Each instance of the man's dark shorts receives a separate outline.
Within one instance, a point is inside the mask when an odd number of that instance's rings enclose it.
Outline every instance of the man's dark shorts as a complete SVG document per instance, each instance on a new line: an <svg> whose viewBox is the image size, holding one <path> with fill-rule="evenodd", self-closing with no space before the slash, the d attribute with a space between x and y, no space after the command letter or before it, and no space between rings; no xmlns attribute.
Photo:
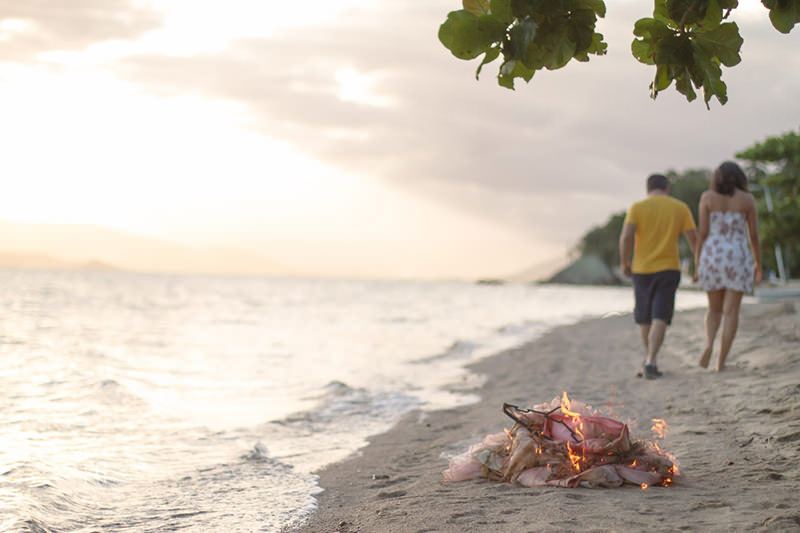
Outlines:
<svg viewBox="0 0 800 533"><path fill-rule="evenodd" d="M635 297L634 319L637 324L650 324L653 319L660 319L670 324L674 314L675 294L679 284L681 276L680 271L674 270L666 270L648 274L633 274L633 282Z"/></svg>

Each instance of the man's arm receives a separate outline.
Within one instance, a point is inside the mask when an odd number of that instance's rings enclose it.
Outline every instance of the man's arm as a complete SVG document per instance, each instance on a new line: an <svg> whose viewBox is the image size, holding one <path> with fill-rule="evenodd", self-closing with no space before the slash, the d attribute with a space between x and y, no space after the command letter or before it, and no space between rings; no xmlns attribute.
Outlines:
<svg viewBox="0 0 800 533"><path fill-rule="evenodd" d="M689 244L691 250L694 252L696 248L697 240L697 232L695 229L691 229L683 232L683 233Z"/></svg>
<svg viewBox="0 0 800 533"><path fill-rule="evenodd" d="M619 243L620 263L623 274L628 277L632 276L631 263L631 256L633 248L636 225L627 221L623 226L620 236Z"/></svg>
<svg viewBox="0 0 800 533"><path fill-rule="evenodd" d="M698 277L697 268L697 231L693 229L683 231L684 238L686 238L692 251L691 256L695 263L693 273L693 281L697 281Z"/></svg>

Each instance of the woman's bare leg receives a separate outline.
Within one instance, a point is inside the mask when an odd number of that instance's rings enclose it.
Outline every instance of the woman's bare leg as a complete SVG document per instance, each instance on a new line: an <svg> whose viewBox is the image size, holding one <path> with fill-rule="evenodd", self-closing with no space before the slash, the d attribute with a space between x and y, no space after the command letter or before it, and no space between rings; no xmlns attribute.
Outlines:
<svg viewBox="0 0 800 533"><path fill-rule="evenodd" d="M699 363L702 368L707 368L710 360L716 335L722 321L725 290L716 290L707 292L708 302L708 308L704 319L706 338L706 344Z"/></svg>
<svg viewBox="0 0 800 533"><path fill-rule="evenodd" d="M740 304L744 293L737 291L726 290L724 298L721 343L720 351L716 369L718 371L724 370L724 365L738 328Z"/></svg>

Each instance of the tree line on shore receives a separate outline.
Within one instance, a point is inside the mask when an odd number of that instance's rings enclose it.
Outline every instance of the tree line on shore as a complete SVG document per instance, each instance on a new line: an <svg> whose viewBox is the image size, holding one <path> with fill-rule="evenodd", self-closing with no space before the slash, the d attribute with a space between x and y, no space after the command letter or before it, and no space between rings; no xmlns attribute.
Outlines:
<svg viewBox="0 0 800 533"><path fill-rule="evenodd" d="M789 132L779 136L771 137L735 154L735 158L740 161L748 174L749 188L757 200L761 243L762 261L765 272L771 271L789 278L800 273L800 133ZM611 215L605 224L593 227L584 234L574 249L574 253L581 257L595 255L612 270L619 265L618 242L626 212L622 210ZM680 172L672 170L665 173L670 182L670 194L688 204L697 222L699 198L709 187L713 169L691 169ZM693 252L682 238L680 245L681 258L691 261ZM779 261L783 263L781 272Z"/></svg>

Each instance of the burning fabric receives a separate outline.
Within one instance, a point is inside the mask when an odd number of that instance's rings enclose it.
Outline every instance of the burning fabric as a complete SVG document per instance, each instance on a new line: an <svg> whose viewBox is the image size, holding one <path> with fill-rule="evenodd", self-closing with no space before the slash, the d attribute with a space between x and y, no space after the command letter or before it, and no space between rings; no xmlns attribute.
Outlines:
<svg viewBox="0 0 800 533"><path fill-rule="evenodd" d="M644 490L650 486L669 486L677 473L677 464L655 444L642 441L631 441L627 425L611 418L604 417L583 402L570 402L565 392L562 398L527 409L504 403L503 412L516 422L511 430L488 435L479 443L473 444L466 452L451 459L447 470L443 472L445 482L460 481L484 477L491 480L516 483L529 487L545 485L564 487L618 487L626 483L640 485ZM663 421L657 420L653 431L663 430Z"/></svg>

